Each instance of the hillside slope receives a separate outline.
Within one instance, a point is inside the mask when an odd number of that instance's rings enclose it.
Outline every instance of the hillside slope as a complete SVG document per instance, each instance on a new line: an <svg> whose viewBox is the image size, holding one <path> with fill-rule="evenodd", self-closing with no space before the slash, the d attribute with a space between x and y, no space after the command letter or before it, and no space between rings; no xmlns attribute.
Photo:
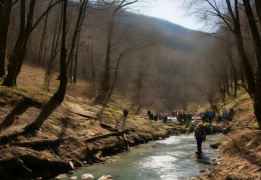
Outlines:
<svg viewBox="0 0 261 180"><path fill-rule="evenodd" d="M122 113L123 108L131 107L129 101L120 100L120 97L114 97L107 107L95 106L91 105L92 99L87 98L89 93L85 89L90 86L83 82L76 84L68 84L67 94L63 103L52 112L39 131L18 133L27 125L34 121L40 113L42 105L47 102L58 86L58 82L53 79L50 92L43 90L42 85L44 72L43 69L25 65L17 82L19 86L12 89L4 87L0 87L0 166L0 178L7 179L21 179L42 177L45 178L50 178L73 169L72 166L81 167L85 161L90 164L97 162L106 162L106 157L128 149L128 146L132 146L152 140L167 137L171 131L177 130L177 127L165 125L161 122L149 121L146 115L135 115L130 108L128 117L124 119ZM116 136L112 134L125 131L125 132ZM102 135L111 134L109 137L102 137ZM34 76L30 76L33 72Z"/></svg>

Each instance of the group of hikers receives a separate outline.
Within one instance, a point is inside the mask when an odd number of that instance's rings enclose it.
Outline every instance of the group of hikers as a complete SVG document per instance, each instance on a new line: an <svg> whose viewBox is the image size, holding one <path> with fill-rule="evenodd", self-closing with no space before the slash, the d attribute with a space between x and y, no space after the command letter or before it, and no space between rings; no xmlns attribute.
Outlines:
<svg viewBox="0 0 261 180"><path fill-rule="evenodd" d="M213 120L216 115L216 114L215 110L213 110L207 111L209 110L205 111L203 115L202 116L202 120L203 124L208 121L211 125L213 121Z"/></svg>
<svg viewBox="0 0 261 180"><path fill-rule="evenodd" d="M226 110L221 114L223 115L220 114L217 121L218 123L226 121L231 121L232 119L233 114L234 116L234 112L233 108L230 108L228 112Z"/></svg>
<svg viewBox="0 0 261 180"><path fill-rule="evenodd" d="M187 114L182 110L177 112L176 111L172 112L171 115L173 117L177 117L178 122L181 124L183 124L183 122L188 122L192 120L192 113Z"/></svg>
<svg viewBox="0 0 261 180"><path fill-rule="evenodd" d="M203 113L201 113L202 121L202 123L198 124L195 129L195 136L197 143L197 150L196 154L200 155L203 153L201 147L202 149L202 144L206 139L206 129L204 124L205 122L209 122L211 126L213 121L216 116L216 112L217 111L213 110L208 111L208 110ZM192 114L187 114L183 111L179 111L179 112L174 111L169 114L173 117L177 117L177 120L181 123L184 121L191 121L192 119ZM229 121L233 120L231 119L234 114L234 112L233 108L230 108L228 112L226 110L222 113L218 115L217 123L219 123L225 121ZM168 115L163 116L163 118L160 114L156 114L154 115L149 109L147 113L147 114L150 120L154 120L156 121L159 119L163 119L163 123L167 123L167 117ZM123 112L124 117L126 118L128 114L128 113L127 109L124 109Z"/></svg>
<svg viewBox="0 0 261 180"><path fill-rule="evenodd" d="M215 116L215 111L206 111L202 117L203 124L198 124L195 129L195 136L197 143L197 150L196 154L201 155L203 153L201 149L202 147L202 141L203 143L206 139L206 129L204 125L205 121L208 119L210 124L212 123L213 119ZM230 108L228 112L225 110L221 115L220 113L217 120L217 124L218 123L225 121L227 122L232 120L232 116L234 115L234 111L233 108Z"/></svg>
<svg viewBox="0 0 261 180"><path fill-rule="evenodd" d="M192 118L192 114L187 114L183 111L178 112L174 111L170 113L170 116L175 117L177 117L177 120L181 123L185 121L186 122L191 120ZM169 115L167 114L163 116L159 113L157 113L154 115L149 109L147 114L150 120L158 121L158 119L162 119L163 121L163 123L167 123L168 117Z"/></svg>
<svg viewBox="0 0 261 180"><path fill-rule="evenodd" d="M225 110L224 112L217 115L215 114L217 114L215 110L208 110L200 114L202 121L203 124L208 122L211 126L214 120L215 119L217 123L226 122L231 121L233 116L234 112L233 108L230 108L229 111L227 111ZM163 123L167 123L168 119L168 116L172 117L176 117L178 122L181 124L182 124L185 122L190 122L192 119L193 114L191 113L187 113L184 111L183 110L179 111L174 111L169 114L163 116L159 113L154 114L149 110L148 109L147 114L150 120L159 121L157 120L162 119L163 121Z"/></svg>
<svg viewBox="0 0 261 180"><path fill-rule="evenodd" d="M176 117L178 122L180 122L180 124L183 124L183 122L188 122L192 120L192 115L193 117L192 113L188 113L188 114L183 111L184 110L178 111L174 111L168 114L164 115L163 115L160 113L153 114L149 109L147 113L147 114L150 120L159 121L157 120L162 119L163 121L163 123L167 123L168 120L168 116L172 117Z"/></svg>
<svg viewBox="0 0 261 180"><path fill-rule="evenodd" d="M158 119L161 119L161 115L157 113L158 114L153 114L149 109L147 113L147 114L150 120L158 121Z"/></svg>
<svg viewBox="0 0 261 180"><path fill-rule="evenodd" d="M230 108L228 112L225 110L224 112L219 114L216 120L217 122L218 123L230 121L232 120L232 115L233 117L234 112L233 108ZM203 113L201 113L202 121L203 125L205 122L209 122L211 125L213 121L216 116L216 111L214 110L210 110L212 111L206 111Z"/></svg>

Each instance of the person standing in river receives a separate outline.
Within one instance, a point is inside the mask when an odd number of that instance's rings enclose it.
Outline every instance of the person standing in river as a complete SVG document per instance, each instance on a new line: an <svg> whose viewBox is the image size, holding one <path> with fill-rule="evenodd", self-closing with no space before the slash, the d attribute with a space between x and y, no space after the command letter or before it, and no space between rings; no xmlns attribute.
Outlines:
<svg viewBox="0 0 261 180"><path fill-rule="evenodd" d="M205 126L202 124L198 124L195 130L195 135L197 143L197 148L198 152L197 150L196 154L201 155L203 153L201 149L202 147L202 141L203 143L206 139L206 135Z"/></svg>

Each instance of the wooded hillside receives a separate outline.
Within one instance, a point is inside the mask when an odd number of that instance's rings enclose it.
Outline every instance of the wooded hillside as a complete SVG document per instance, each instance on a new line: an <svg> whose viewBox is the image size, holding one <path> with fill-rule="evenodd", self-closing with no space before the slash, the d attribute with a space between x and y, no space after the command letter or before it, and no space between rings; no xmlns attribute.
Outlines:
<svg viewBox="0 0 261 180"><path fill-rule="evenodd" d="M139 110L141 108L154 108L158 111L167 110L186 109L189 102L199 102L199 97L195 96L195 92L202 93L197 87L198 78L201 66L202 57L198 56L208 45L210 38L203 35L202 33L190 30L163 20L132 13L125 10L125 6L121 8L118 3L106 4L100 3L94 4L87 1L77 2L69 1L67 17L66 38L68 82L72 83L76 83L78 78L84 79L92 85L87 90L92 98L98 103L107 103L96 100L101 99L101 94L105 94L107 101L114 93L119 93L133 102L132 108ZM47 90L54 71L59 71L61 28L62 24L61 7L57 1L35 1L33 21L37 22L38 18L42 17L37 26L33 29L28 38L24 61L35 66L41 66L46 68L46 74L43 81ZM15 45L19 35L20 13L21 6L20 2L13 5L10 20L7 43L6 64L11 63ZM105 81L108 82L108 87L104 90L104 77L111 77ZM25 6L26 12L28 12L29 5L26 1ZM106 69L104 65L109 58L110 62ZM48 8L53 7L45 14L43 14ZM114 11L120 7L118 12L114 15Z"/></svg>

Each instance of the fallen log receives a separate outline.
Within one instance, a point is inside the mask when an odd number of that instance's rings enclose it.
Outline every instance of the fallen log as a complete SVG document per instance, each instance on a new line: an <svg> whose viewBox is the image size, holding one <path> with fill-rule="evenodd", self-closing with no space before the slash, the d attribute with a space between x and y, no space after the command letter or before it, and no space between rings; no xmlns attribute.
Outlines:
<svg viewBox="0 0 261 180"><path fill-rule="evenodd" d="M99 118L95 117L86 115L79 113L72 112L75 114L86 118L91 119L97 120Z"/></svg>
<svg viewBox="0 0 261 180"><path fill-rule="evenodd" d="M58 139L50 140L48 139L32 141L16 142L15 142L9 144L15 146L30 147L36 150L41 150L50 149L56 147L58 147L63 141L64 140L60 138Z"/></svg>
<svg viewBox="0 0 261 180"><path fill-rule="evenodd" d="M109 125L102 123L100 123L100 126L103 128L108 130L112 132L119 132L119 130L115 128L114 128Z"/></svg>
<svg viewBox="0 0 261 180"><path fill-rule="evenodd" d="M126 133L129 133L130 131L133 132L136 130L134 129L126 129L128 130L118 131L120 132L115 132L111 133L98 136L97 136L90 138L86 139L85 142L95 141L93 140L95 140L104 138L112 136L122 136Z"/></svg>

